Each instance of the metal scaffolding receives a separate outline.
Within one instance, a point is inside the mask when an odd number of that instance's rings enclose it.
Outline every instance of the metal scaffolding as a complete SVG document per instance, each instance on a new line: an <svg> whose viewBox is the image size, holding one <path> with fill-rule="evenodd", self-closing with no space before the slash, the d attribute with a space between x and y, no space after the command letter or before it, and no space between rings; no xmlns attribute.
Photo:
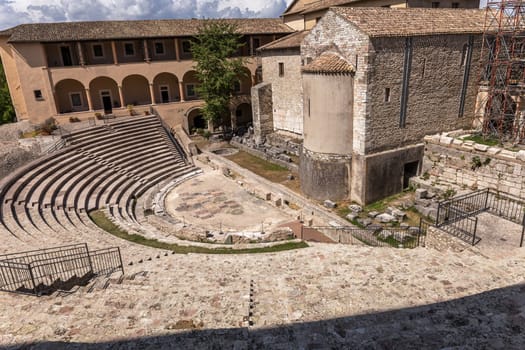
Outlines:
<svg viewBox="0 0 525 350"><path fill-rule="evenodd" d="M478 107L481 111L481 123L482 131L485 136L495 136L502 142L525 143L525 101L524 97L525 89L525 1L517 0L488 1L486 9L482 50L480 58L480 88L478 102Z"/></svg>

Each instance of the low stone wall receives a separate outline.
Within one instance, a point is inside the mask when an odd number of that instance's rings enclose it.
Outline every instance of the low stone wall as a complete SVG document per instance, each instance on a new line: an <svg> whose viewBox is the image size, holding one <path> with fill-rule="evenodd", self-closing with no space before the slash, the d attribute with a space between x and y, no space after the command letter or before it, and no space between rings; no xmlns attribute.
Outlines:
<svg viewBox="0 0 525 350"><path fill-rule="evenodd" d="M496 147L491 147L470 141L466 141L443 134L425 137L425 152L421 176L433 182L453 184L473 190L480 188L490 188L525 199L525 149L515 152Z"/></svg>
<svg viewBox="0 0 525 350"><path fill-rule="evenodd" d="M232 140L230 143L233 146L243 151L253 155L284 167L291 171L297 172L300 170L296 164L278 159L266 153Z"/></svg>

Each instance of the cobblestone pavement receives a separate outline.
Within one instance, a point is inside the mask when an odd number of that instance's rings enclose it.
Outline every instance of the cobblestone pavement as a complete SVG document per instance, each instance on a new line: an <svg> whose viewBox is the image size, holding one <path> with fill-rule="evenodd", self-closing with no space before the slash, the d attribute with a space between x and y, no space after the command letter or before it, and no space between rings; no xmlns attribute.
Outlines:
<svg viewBox="0 0 525 350"><path fill-rule="evenodd" d="M287 252L251 255L169 255L127 267L126 276L136 276L119 284L112 282L107 289L96 289L90 294L84 288L68 296L36 297L0 293L0 347L27 349L91 348L151 349L155 348L250 349L317 349L352 348L385 349L520 349L525 343L525 286L523 282L525 250L513 249L505 256L490 257L472 249L461 251L438 251L432 248L400 249L378 248L319 243L305 249Z"/></svg>

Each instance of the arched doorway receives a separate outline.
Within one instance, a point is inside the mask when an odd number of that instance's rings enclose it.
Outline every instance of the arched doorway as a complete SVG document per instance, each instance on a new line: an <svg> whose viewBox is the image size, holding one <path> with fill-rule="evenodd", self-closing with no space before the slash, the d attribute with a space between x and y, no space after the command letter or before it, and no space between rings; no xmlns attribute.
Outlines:
<svg viewBox="0 0 525 350"><path fill-rule="evenodd" d="M164 72L159 74L155 77L153 81L153 85L156 103L160 104L173 102L180 101L179 84L178 78L173 74Z"/></svg>
<svg viewBox="0 0 525 350"><path fill-rule="evenodd" d="M59 82L55 85L55 91L57 98L57 105L59 113L68 113L84 111L88 111L89 109L88 101L84 85L80 82L76 80L72 79L66 79Z"/></svg>
<svg viewBox="0 0 525 350"><path fill-rule="evenodd" d="M149 83L147 79L143 76L137 74L128 76L123 80L122 85L123 94L124 100L124 105L146 105L151 104L151 97L149 89Z"/></svg>
<svg viewBox="0 0 525 350"><path fill-rule="evenodd" d="M201 130L205 130L208 129L208 124L204 117L200 108L194 108L187 112L187 131L189 135L197 133Z"/></svg>
<svg viewBox="0 0 525 350"><path fill-rule="evenodd" d="M237 106L237 107L235 111L235 116L237 127L247 127L252 125L253 121L251 104L247 103L242 103Z"/></svg>
<svg viewBox="0 0 525 350"><path fill-rule="evenodd" d="M112 79L108 77L97 77L90 82L89 86L92 103L95 110L99 110L103 109L107 114L111 113L112 108L117 108L121 106L117 83Z"/></svg>

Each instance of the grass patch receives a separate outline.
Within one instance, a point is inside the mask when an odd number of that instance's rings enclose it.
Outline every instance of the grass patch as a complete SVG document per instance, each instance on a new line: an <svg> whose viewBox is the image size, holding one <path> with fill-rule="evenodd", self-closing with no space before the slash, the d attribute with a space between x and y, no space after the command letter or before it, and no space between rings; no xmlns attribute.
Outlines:
<svg viewBox="0 0 525 350"><path fill-rule="evenodd" d="M469 136L463 137L464 142L465 141L472 141L476 143L485 145L490 146L495 146L500 144L499 139L492 136L475 135L471 135Z"/></svg>
<svg viewBox="0 0 525 350"><path fill-rule="evenodd" d="M142 236L134 234L130 234L117 226L107 218L107 216L100 210L89 211L88 214L92 221L100 228L113 235L131 242L159 249L169 250L179 254L197 253L202 254L240 254L263 253L276 252L296 249L308 247L307 242L289 242L269 247L256 248L234 249L224 248L212 249L203 247L191 246L181 246L176 244L161 242L157 240L146 238Z"/></svg>
<svg viewBox="0 0 525 350"><path fill-rule="evenodd" d="M300 194L300 184L298 174L292 173L294 177L292 181L288 179L288 175L292 172L287 168L252 155L244 151L240 151L235 154L226 156L224 157L234 162L240 166L272 182L281 184Z"/></svg>

